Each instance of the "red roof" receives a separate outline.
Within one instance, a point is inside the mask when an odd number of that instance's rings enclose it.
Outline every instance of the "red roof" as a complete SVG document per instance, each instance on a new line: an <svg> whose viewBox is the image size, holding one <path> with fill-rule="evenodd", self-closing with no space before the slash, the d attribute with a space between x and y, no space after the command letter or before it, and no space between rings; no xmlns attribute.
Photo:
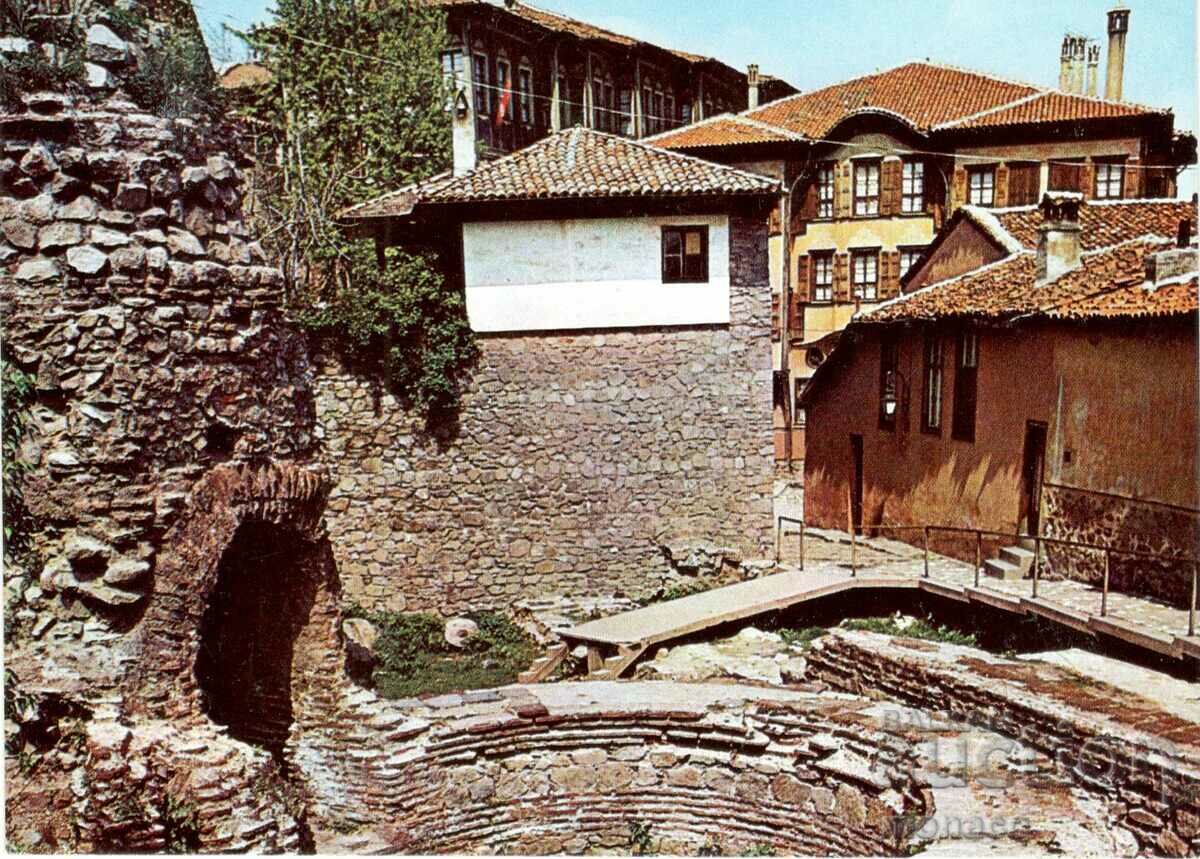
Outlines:
<svg viewBox="0 0 1200 859"><path fill-rule="evenodd" d="M1197 207L1193 202L1173 200L1122 200L1113 202L1091 201L1080 207L1081 245L1085 251L1110 246L1135 238L1151 234L1167 238L1175 236L1181 220L1190 220L1192 226L1191 235L1197 235ZM1038 206L1027 206L1018 208L991 210L992 214L1009 236L1025 248L1034 249L1038 243L1038 228L1044 218ZM970 218L974 211L972 207L964 207L964 213Z"/></svg>
<svg viewBox="0 0 1200 859"><path fill-rule="evenodd" d="M802 136L779 127L748 119L744 116L725 113L657 136L646 138L645 142L660 145L663 140L666 144L664 148L697 148L707 146L732 145L803 140Z"/></svg>
<svg viewBox="0 0 1200 859"><path fill-rule="evenodd" d="M926 62L914 62L893 69L781 99L738 115L814 139L825 138L842 120L859 113L883 113L891 116L921 132L1154 114L1166 112L1132 104L1058 92L973 71ZM687 128L656 138L656 145L672 149L687 146ZM720 145L740 142L732 137L727 141L709 142L703 145Z"/></svg>
<svg viewBox="0 0 1200 859"><path fill-rule="evenodd" d="M415 205L506 200L756 195L777 195L783 191L778 181L744 171L657 148L644 143L588 129L572 128L555 134L503 158L483 164L461 176L442 175L417 186L402 189L342 212L342 218L351 220L408 215Z"/></svg>
<svg viewBox="0 0 1200 859"><path fill-rule="evenodd" d="M885 303L855 319L861 323L874 323L966 317L995 320L1029 316L1076 318L1130 316L1165 316L1195 311L1200 305L1196 290L1197 279L1195 271L1171 283L1170 288L1145 286L1145 263L1148 255L1173 248L1173 242L1160 237L1146 236L1111 247L1084 252L1080 266L1047 283L1038 283L1036 253L1025 249L998 262L934 284Z"/></svg>

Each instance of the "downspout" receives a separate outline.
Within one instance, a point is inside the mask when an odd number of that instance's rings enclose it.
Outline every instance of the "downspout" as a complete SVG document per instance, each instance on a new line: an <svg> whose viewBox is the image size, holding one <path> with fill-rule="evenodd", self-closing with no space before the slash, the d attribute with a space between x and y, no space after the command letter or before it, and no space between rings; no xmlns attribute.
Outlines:
<svg viewBox="0 0 1200 859"><path fill-rule="evenodd" d="M782 256L783 269L781 275L780 331L780 373L785 382L783 409L785 437L784 451L787 468L790 473L793 469L792 459L793 445L792 431L793 423L793 387L790 376L790 331L792 235L791 230L791 199L796 186L804 175L803 168L784 196L781 206L781 232L783 241Z"/></svg>

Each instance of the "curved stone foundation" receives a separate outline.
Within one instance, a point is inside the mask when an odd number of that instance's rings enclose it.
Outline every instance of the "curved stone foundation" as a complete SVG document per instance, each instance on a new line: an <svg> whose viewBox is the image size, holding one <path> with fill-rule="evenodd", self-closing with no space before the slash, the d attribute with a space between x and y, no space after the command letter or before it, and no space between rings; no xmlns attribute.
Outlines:
<svg viewBox="0 0 1200 859"><path fill-rule="evenodd" d="M408 853L487 852L536 854L633 851L632 826L643 829L656 851L694 854L707 842L731 853L768 845L778 853L809 855L883 855L904 853L905 821L919 820L932 810L905 743L858 724L859 699L737 687L701 687L667 683L592 683L526 687L445 697L405 710L411 737L395 746L366 741L338 752L330 735L301 736L296 761L302 772L322 774L308 783L316 804L311 819L344 833L358 823L375 846ZM317 831L317 849L357 849L368 842Z"/></svg>

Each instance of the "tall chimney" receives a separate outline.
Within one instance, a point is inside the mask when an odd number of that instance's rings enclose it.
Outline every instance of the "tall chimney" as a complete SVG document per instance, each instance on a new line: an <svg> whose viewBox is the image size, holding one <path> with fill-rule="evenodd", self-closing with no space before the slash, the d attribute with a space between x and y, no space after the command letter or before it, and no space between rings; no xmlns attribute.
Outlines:
<svg viewBox="0 0 1200 859"><path fill-rule="evenodd" d="M1083 36L1073 37L1071 70L1072 80L1071 92L1081 95L1084 91L1084 83L1086 40Z"/></svg>
<svg viewBox="0 0 1200 859"><path fill-rule="evenodd" d="M1081 265L1081 228L1079 218L1079 209L1083 202L1083 194L1076 192L1054 192L1045 194L1040 206L1043 217L1039 230L1039 239L1036 259L1038 284L1048 283Z"/></svg>
<svg viewBox="0 0 1200 859"><path fill-rule="evenodd" d="M760 102L760 85L759 66L756 64L749 64L747 71L748 97L748 109L753 109L758 107Z"/></svg>
<svg viewBox="0 0 1200 859"><path fill-rule="evenodd" d="M1071 45L1071 36L1064 36L1060 57L1060 61L1059 90L1065 92L1069 91L1070 85Z"/></svg>
<svg viewBox="0 0 1200 859"><path fill-rule="evenodd" d="M458 176L469 172L475 168L477 162L475 117L465 87L457 92L452 105L452 141L453 175Z"/></svg>
<svg viewBox="0 0 1200 859"><path fill-rule="evenodd" d="M1098 69L1100 53L1099 45L1089 45L1087 48L1087 74L1086 79L1087 83L1086 94L1093 97L1098 96Z"/></svg>
<svg viewBox="0 0 1200 859"><path fill-rule="evenodd" d="M1105 98L1114 101L1122 100L1124 61L1125 57L1126 37L1128 30L1130 10L1123 6L1119 5L1108 12L1108 53L1107 60Z"/></svg>

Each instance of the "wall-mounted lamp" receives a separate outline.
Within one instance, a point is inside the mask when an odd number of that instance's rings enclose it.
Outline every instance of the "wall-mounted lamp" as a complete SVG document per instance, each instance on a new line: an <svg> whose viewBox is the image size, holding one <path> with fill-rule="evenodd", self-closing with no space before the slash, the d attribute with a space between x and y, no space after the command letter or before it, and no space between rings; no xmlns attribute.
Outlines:
<svg viewBox="0 0 1200 859"><path fill-rule="evenodd" d="M467 98L465 89L460 89L454 101L454 110L457 118L464 119L468 116L470 109L470 105Z"/></svg>

